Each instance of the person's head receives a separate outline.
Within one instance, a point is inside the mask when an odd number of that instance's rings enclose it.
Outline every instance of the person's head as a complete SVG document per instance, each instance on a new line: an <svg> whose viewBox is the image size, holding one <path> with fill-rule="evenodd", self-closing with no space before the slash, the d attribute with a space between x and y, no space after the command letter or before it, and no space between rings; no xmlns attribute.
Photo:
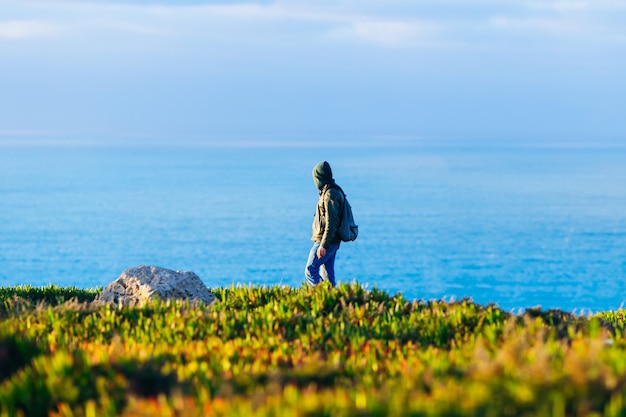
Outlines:
<svg viewBox="0 0 626 417"><path fill-rule="evenodd" d="M334 183L332 171L330 166L328 162L324 161L317 164L314 168L312 173L314 182L317 188L321 190L324 185Z"/></svg>

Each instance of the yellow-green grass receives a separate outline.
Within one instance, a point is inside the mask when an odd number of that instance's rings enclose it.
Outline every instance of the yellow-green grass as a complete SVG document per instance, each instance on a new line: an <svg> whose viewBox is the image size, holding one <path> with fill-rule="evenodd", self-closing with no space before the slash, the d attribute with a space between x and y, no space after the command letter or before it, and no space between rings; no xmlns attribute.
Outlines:
<svg viewBox="0 0 626 417"><path fill-rule="evenodd" d="M558 311L527 310L522 314L510 314L493 305L482 306L469 301L410 301L377 289L368 290L357 284L336 287L303 288L250 286L212 289L221 302L211 306L156 301L139 308L89 305L100 289L11 287L0 289L0 416L176 416L409 416L626 416L626 346L623 311L606 312L584 317Z"/></svg>

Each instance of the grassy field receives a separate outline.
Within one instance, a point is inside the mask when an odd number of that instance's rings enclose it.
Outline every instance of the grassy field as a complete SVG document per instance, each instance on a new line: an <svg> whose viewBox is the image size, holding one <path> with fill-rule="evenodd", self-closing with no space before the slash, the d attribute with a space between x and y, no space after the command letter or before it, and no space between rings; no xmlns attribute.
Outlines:
<svg viewBox="0 0 626 417"><path fill-rule="evenodd" d="M0 416L390 416L626 416L626 343L623 311L608 312L582 317L558 311L529 310L515 316L494 306L480 306L468 300L420 302L353 284L334 288L244 287L212 289L221 302L212 306L192 306L184 302L156 302L140 308L94 307L89 305L99 290L52 287L22 287L0 288Z"/></svg>

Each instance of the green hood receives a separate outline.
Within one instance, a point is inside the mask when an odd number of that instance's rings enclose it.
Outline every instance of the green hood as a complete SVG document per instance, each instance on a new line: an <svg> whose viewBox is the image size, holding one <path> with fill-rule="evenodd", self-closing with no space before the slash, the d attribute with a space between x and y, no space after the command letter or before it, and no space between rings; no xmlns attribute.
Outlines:
<svg viewBox="0 0 626 417"><path fill-rule="evenodd" d="M329 184L331 185L334 184L334 181L331 168L328 162L324 161L317 164L314 168L312 173L313 177L316 187L320 190L322 189L324 185Z"/></svg>

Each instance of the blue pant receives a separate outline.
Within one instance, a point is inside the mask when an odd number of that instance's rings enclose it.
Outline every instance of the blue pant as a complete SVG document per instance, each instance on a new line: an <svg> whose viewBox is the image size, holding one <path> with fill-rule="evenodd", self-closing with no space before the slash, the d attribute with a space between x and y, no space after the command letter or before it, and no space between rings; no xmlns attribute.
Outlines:
<svg viewBox="0 0 626 417"><path fill-rule="evenodd" d="M311 285L318 285L323 279L320 273L320 267L324 264L327 274L328 280L334 288L336 285L334 270L334 266L336 253L339 248L340 244L330 244L324 257L320 258L317 257L317 251L321 243L316 241L310 251L305 271L305 277L307 282Z"/></svg>

